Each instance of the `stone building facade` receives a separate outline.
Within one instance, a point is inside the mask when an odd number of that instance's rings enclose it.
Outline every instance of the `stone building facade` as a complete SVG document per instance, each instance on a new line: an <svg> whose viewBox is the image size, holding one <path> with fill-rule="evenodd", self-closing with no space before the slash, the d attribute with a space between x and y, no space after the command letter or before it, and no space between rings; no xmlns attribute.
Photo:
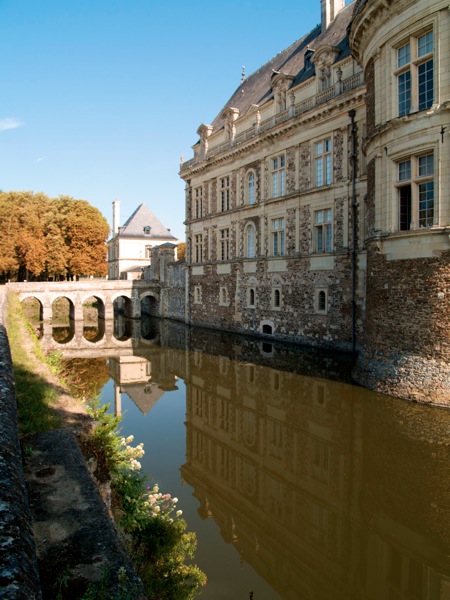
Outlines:
<svg viewBox="0 0 450 600"><path fill-rule="evenodd" d="M448 72L450 16L447 3L422 0L368 1L321 0L322 23L243 81L211 125L200 125L192 159L181 164L180 175L186 184L188 323L270 336L306 344L360 352L356 378L364 384L394 395L446 402L450 392L449 296L450 204L444 190L449 189L450 141L450 84Z"/></svg>

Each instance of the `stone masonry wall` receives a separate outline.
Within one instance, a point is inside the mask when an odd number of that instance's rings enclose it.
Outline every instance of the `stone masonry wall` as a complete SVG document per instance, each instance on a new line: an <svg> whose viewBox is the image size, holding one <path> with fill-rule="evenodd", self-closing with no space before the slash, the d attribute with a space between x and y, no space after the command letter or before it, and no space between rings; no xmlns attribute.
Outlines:
<svg viewBox="0 0 450 600"><path fill-rule="evenodd" d="M381 392L415 400L450 406L450 252L443 252L439 257L388 261L377 249L373 243L368 254L367 283L367 306L364 327L364 342L355 373L355 379L364 385Z"/></svg>
<svg viewBox="0 0 450 600"><path fill-rule="evenodd" d="M335 265L332 270L310 271L310 257L288 261L287 272L269 272L266 260L256 262L256 273L246 273L242 262L233 262L229 273L217 273L214 265L204 266L204 274L191 277L191 288L201 287L201 301L196 301L191 293L191 321L194 325L220 328L229 331L261 334L263 323L271 324L274 338L288 340L312 346L345 350L351 349L352 314L351 257L346 253L335 257ZM317 289L327 290L327 311L321 314L317 309ZM281 307L274 306L274 288L281 290ZM249 288L255 289L255 307L249 306ZM358 335L361 335L362 314L358 314ZM364 307L364 298L357 297L358 307ZM220 292L225 288L227 301L223 301Z"/></svg>
<svg viewBox="0 0 450 600"><path fill-rule="evenodd" d="M0 462L0 597L5 599L24 600L41 599L41 595L35 545L31 527L31 517L23 472L21 451L19 441L17 418L17 409L11 356L5 324L6 312L6 292L3 288L0 292Z"/></svg>

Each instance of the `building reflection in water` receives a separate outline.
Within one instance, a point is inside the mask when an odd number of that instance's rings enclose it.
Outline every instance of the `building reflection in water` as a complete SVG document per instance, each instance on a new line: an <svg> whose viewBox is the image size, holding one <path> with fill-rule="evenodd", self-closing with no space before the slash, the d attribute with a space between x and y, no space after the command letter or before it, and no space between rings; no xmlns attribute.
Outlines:
<svg viewBox="0 0 450 600"><path fill-rule="evenodd" d="M110 373L114 383L115 413L121 415L121 393L126 393L143 414L147 415L150 410L161 398L165 392L178 389L176 383L178 378L175 374L165 371L165 353L153 354L152 360L136 356L126 356L110 358L109 363Z"/></svg>
<svg viewBox="0 0 450 600"><path fill-rule="evenodd" d="M186 463L180 467L183 481L192 486L201 519L214 519L225 542L232 543L243 560L252 566L283 599L346 600L450 600L450 412L384 397L348 383L344 368L330 356L288 350L280 346L162 324L132 327L143 335L127 339L126 324L122 321L113 330L109 323L102 343L110 343L109 366L115 385L116 411L121 412L120 393L126 393L145 416L167 391L177 389L178 377L186 383ZM79 346L86 351L86 343L78 333Z"/></svg>
<svg viewBox="0 0 450 600"><path fill-rule="evenodd" d="M199 512L203 518L213 518L219 525L224 539L234 544L244 559L254 567L283 598L420 600L450 598L450 534L448 518L450 505L449 451L450 413L385 398L353 386L276 370L252 363L241 364L222 356L216 357L193 351L190 356L187 386L187 460L182 469L182 478L193 487L200 504Z"/></svg>

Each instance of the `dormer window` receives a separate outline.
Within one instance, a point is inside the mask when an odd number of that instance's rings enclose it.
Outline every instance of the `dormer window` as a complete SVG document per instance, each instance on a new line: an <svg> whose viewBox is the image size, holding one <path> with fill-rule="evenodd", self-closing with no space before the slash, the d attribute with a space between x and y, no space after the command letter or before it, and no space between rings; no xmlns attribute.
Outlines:
<svg viewBox="0 0 450 600"><path fill-rule="evenodd" d="M145 235L150 235L151 233L151 228L150 226L146 226L143 228L144 234Z"/></svg>
<svg viewBox="0 0 450 600"><path fill-rule="evenodd" d="M287 107L286 98L287 92L292 85L294 80L294 76L281 72L273 71L272 78L272 88L276 105L276 113L281 113L285 111Z"/></svg>
<svg viewBox="0 0 450 600"><path fill-rule="evenodd" d="M324 91L328 89L332 86L332 78L331 69L328 67L320 69L320 91Z"/></svg>
<svg viewBox="0 0 450 600"><path fill-rule="evenodd" d="M333 86L333 66L342 50L337 47L326 45L320 47L315 50L314 54L311 54L311 60L315 67L317 78L317 88L319 93L331 89Z"/></svg>
<svg viewBox="0 0 450 600"><path fill-rule="evenodd" d="M308 49L305 54L304 57L304 69L305 71L310 69L313 67L312 60L313 50L310 50Z"/></svg>

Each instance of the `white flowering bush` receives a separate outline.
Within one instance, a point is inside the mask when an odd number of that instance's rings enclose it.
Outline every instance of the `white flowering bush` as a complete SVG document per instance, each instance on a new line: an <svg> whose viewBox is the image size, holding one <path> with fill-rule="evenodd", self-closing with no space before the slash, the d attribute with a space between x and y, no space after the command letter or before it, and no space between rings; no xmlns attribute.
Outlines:
<svg viewBox="0 0 450 600"><path fill-rule="evenodd" d="M156 484L150 491L150 486L147 486L148 492L145 501L152 517L158 517L164 520L168 520L169 522L173 522L173 516L172 516L178 502L178 498L172 498L170 494L163 494L159 492L159 486ZM175 517L180 517L182 514L182 510L177 510L175 513Z"/></svg>
<svg viewBox="0 0 450 600"><path fill-rule="evenodd" d="M141 463L137 459L142 457L145 453L143 447L143 443L138 444L135 448L129 445L134 440L134 436L131 435L126 438L122 437L120 439L120 445L119 452L121 455L121 463L125 462L125 465L132 470L137 470L141 469Z"/></svg>
<svg viewBox="0 0 450 600"><path fill-rule="evenodd" d="M96 423L89 446L96 459L97 467L95 474L100 479L107 475L111 480L113 496L113 511L117 525L125 534L129 550L138 572L145 586L149 600L165 598L176 600L191 600L206 582L206 575L195 565L191 564L196 548L196 533L186 532L186 523L182 517L182 511L177 508L178 499L167 493L160 492L158 484L151 486L146 484L146 478L140 473L141 465L139 460L144 454L143 443L133 446L134 436L122 437L118 435L118 428L121 418L108 413L108 406L100 406L99 400L93 400L89 406L89 412Z"/></svg>

